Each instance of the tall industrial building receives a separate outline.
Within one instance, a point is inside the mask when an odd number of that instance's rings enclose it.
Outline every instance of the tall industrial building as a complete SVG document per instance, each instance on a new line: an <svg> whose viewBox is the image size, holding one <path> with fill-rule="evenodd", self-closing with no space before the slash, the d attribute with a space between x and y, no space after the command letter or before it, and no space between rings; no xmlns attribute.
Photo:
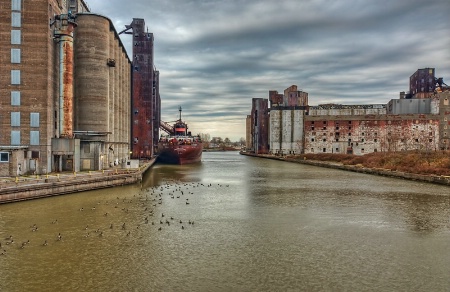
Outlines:
<svg viewBox="0 0 450 292"><path fill-rule="evenodd" d="M418 69L415 73L410 76L410 93L411 97L416 98L429 98L433 93L436 87L435 70L434 68L425 68L421 69Z"/></svg>
<svg viewBox="0 0 450 292"><path fill-rule="evenodd" d="M267 153L269 149L268 135L269 131L268 106L268 102L267 99L259 98L252 98L251 127L251 140L253 144L252 147L253 151L258 154Z"/></svg>
<svg viewBox="0 0 450 292"><path fill-rule="evenodd" d="M154 66L154 34L147 32L144 19L135 18L130 25L127 25L125 30L121 32L132 35L133 46L132 77L132 119L131 136L132 134L131 154L132 158L152 158L159 138L160 105L159 86L159 73Z"/></svg>
<svg viewBox="0 0 450 292"><path fill-rule="evenodd" d="M130 155L132 134L132 93L139 92L152 95L141 99L151 102L151 106L140 104L133 109L152 108L150 112L145 111L147 126L139 125L146 144L137 151L147 158L153 155L153 145L159 129L160 108L159 95L159 75L153 64L153 36L146 32L133 34L147 49L147 56L136 54L138 62L130 59L111 20L104 16L91 13L86 2L82 0L1 0L0 6L0 176L13 176L32 173L41 174L57 171L97 170L125 164ZM135 67L139 68L139 61L151 68L146 76L135 75Z"/></svg>

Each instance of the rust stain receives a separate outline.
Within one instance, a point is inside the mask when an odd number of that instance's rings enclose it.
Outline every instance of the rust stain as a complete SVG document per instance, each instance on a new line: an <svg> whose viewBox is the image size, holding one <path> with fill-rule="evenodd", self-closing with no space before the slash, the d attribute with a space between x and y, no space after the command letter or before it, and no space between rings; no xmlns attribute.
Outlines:
<svg viewBox="0 0 450 292"><path fill-rule="evenodd" d="M63 75L63 111L64 115L63 120L64 127L62 130L64 136L69 137L73 136L73 43L70 41L66 41L62 43L63 47L63 51L64 55L63 60L63 66L64 70Z"/></svg>

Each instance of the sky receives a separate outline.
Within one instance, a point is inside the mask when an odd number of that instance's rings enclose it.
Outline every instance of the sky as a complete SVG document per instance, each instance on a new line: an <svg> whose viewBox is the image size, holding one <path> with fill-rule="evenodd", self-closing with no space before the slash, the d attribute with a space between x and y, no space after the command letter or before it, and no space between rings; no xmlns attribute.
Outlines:
<svg viewBox="0 0 450 292"><path fill-rule="evenodd" d="M121 31L136 18L144 18L148 31L154 34L154 60L156 69L160 71L160 89L163 121L172 122L178 118L178 106L182 107L183 120L187 122L193 134L203 133L236 141L245 137L245 118L250 114L252 98L268 98L269 89L282 93L285 88L294 85L309 94L309 105L328 103L353 104L386 104L391 99L399 98L399 92L409 90L409 78L418 68L436 68L436 77L443 77L445 82L450 85L450 0L195 0L86 0L92 12L106 16L113 22L117 31ZM131 57L131 35L124 34L120 37Z"/></svg>

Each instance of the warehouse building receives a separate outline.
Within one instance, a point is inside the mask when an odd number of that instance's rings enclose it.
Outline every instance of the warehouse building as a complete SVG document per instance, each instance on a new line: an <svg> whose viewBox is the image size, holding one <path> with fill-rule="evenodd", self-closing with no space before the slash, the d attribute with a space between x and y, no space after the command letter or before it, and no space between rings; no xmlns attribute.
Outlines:
<svg viewBox="0 0 450 292"><path fill-rule="evenodd" d="M449 149L450 125L450 108L449 104L450 94L449 90L441 78L434 78L434 68L420 69L410 77L411 86L414 90L414 95L400 93L400 99L394 99L385 104L354 105L326 104L315 106L308 106L308 94L299 90L294 86L288 87L282 95L275 91L269 91L269 97L270 107L266 113L269 120L269 130L268 134L269 146L267 152L252 145L248 146L249 149L259 149L259 153L267 153L278 155L283 155L307 153L343 153L361 155L368 153L384 151L403 151L414 150L431 151ZM436 84L418 88L414 85L422 80L421 76L426 73L431 75L426 78L433 78ZM261 132L257 125L251 129L254 133ZM256 119L253 115L256 110L253 102L251 119ZM429 93L430 88L435 90Z"/></svg>

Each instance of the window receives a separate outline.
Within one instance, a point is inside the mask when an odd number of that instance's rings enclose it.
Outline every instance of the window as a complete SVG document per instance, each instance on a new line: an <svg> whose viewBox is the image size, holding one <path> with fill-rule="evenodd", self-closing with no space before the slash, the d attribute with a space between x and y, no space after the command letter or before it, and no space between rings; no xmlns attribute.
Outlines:
<svg viewBox="0 0 450 292"><path fill-rule="evenodd" d="M18 91L12 91L11 94L11 105L14 106L20 106L21 100L20 101L21 95L22 94Z"/></svg>
<svg viewBox="0 0 450 292"><path fill-rule="evenodd" d="M339 152L339 148L335 148L335 152Z"/></svg>
<svg viewBox="0 0 450 292"><path fill-rule="evenodd" d="M429 139L430 144L432 141L432 139Z"/></svg>
<svg viewBox="0 0 450 292"><path fill-rule="evenodd" d="M12 12L11 17L11 23L12 27L21 27L21 13L19 12Z"/></svg>
<svg viewBox="0 0 450 292"><path fill-rule="evenodd" d="M39 127L40 125L39 117L39 113L30 113L30 126L33 127Z"/></svg>
<svg viewBox="0 0 450 292"><path fill-rule="evenodd" d="M364 139L361 139L361 142L364 142Z"/></svg>
<svg viewBox="0 0 450 292"><path fill-rule="evenodd" d="M323 142L326 142L326 139L323 139Z"/></svg>
<svg viewBox="0 0 450 292"><path fill-rule="evenodd" d="M11 84L14 85L19 85L21 84L20 75L20 70L11 70Z"/></svg>
<svg viewBox="0 0 450 292"><path fill-rule="evenodd" d="M21 62L21 50L19 49L11 49L11 63L16 64L20 64Z"/></svg>
<svg viewBox="0 0 450 292"><path fill-rule="evenodd" d="M374 142L377 142L377 139L374 139Z"/></svg>
<svg viewBox="0 0 450 292"><path fill-rule="evenodd" d="M326 148L323 148L323 152L325 153L326 152Z"/></svg>
<svg viewBox="0 0 450 292"><path fill-rule="evenodd" d="M39 131L30 131L30 145L39 145Z"/></svg>
<svg viewBox="0 0 450 292"><path fill-rule="evenodd" d="M7 152L0 152L0 162L9 162L9 153Z"/></svg>
<svg viewBox="0 0 450 292"><path fill-rule="evenodd" d="M11 9L15 11L21 11L21 0L12 0L12 6L11 6L12 8Z"/></svg>
<svg viewBox="0 0 450 292"><path fill-rule="evenodd" d="M20 45L21 43L21 31L19 30L11 30L11 44L14 45Z"/></svg>
<svg viewBox="0 0 450 292"><path fill-rule="evenodd" d="M312 137L311 142L314 142L316 140L313 138Z"/></svg>
<svg viewBox="0 0 450 292"><path fill-rule="evenodd" d="M11 131L11 145L18 145L22 144L20 142L21 139L20 138L20 131Z"/></svg>
<svg viewBox="0 0 450 292"><path fill-rule="evenodd" d="M365 153L363 152L365 151L363 147L361 150L361 153Z"/></svg>
<svg viewBox="0 0 450 292"><path fill-rule="evenodd" d="M20 112L11 112L11 126L14 127L19 127L20 125Z"/></svg>
<svg viewBox="0 0 450 292"><path fill-rule="evenodd" d="M311 152L314 153L314 148L311 148Z"/></svg>

